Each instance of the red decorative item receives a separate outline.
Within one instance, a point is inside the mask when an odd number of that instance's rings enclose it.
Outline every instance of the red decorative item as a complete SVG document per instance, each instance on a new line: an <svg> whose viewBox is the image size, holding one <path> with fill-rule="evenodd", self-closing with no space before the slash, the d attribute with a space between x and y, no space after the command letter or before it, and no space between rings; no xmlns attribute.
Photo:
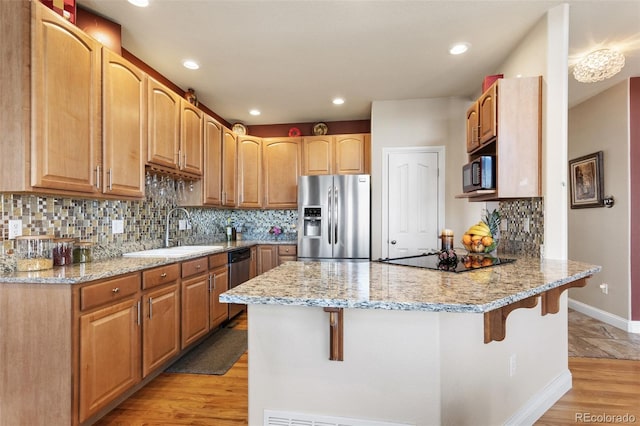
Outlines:
<svg viewBox="0 0 640 426"><path fill-rule="evenodd" d="M289 129L288 136L291 137L297 137L301 135L301 133L300 129L296 127L293 127Z"/></svg>
<svg viewBox="0 0 640 426"><path fill-rule="evenodd" d="M41 0L41 4L42 3L60 15L64 17L72 23L75 24L76 20L76 0Z"/></svg>
<svg viewBox="0 0 640 426"><path fill-rule="evenodd" d="M504 77L504 75L502 74L499 74L495 75L490 75L485 77L482 86L482 92L484 93L495 81Z"/></svg>

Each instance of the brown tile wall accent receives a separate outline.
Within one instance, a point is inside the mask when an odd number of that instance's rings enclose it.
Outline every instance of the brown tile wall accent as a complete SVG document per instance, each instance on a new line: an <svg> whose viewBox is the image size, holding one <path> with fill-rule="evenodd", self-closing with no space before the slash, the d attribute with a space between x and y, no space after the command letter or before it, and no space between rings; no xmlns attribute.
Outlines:
<svg viewBox="0 0 640 426"><path fill-rule="evenodd" d="M533 198L529 199L521 199L510 201L502 201L498 204L501 217L501 222L507 224L507 231L500 231L500 241L498 249L501 253L535 257L540 257L540 247L543 243L544 233L544 204L542 198ZM524 224L525 218L529 218L530 222L529 227L529 232L525 232L525 228Z"/></svg>

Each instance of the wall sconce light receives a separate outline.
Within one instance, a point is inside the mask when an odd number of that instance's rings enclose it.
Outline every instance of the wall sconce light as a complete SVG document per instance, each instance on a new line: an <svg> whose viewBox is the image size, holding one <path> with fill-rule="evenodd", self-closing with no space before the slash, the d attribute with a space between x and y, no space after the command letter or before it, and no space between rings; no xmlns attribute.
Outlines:
<svg viewBox="0 0 640 426"><path fill-rule="evenodd" d="M611 77L621 71L625 64L625 58L623 54L615 50L605 48L591 52L584 57L574 66L573 73L575 79L580 82L587 83L591 83L601 81Z"/></svg>

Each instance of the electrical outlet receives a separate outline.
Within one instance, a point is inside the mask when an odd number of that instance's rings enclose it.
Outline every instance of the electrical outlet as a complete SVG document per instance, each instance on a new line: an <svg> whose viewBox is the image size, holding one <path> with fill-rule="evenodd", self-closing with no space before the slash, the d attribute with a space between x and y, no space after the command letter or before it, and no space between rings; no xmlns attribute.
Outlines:
<svg viewBox="0 0 640 426"><path fill-rule="evenodd" d="M530 233L530 218L526 217L528 218L524 218L523 224L524 232L526 233Z"/></svg>
<svg viewBox="0 0 640 426"><path fill-rule="evenodd" d="M8 238L10 239L14 239L17 237L22 235L22 220L9 220L9 234Z"/></svg>
<svg viewBox="0 0 640 426"><path fill-rule="evenodd" d="M178 222L178 229L181 230L186 230L187 228L187 221L184 219L180 219Z"/></svg>
<svg viewBox="0 0 640 426"><path fill-rule="evenodd" d="M515 376L517 368L517 359L516 354L512 354L509 359L509 376L511 377Z"/></svg>
<svg viewBox="0 0 640 426"><path fill-rule="evenodd" d="M124 221L122 220L114 219L112 222L112 233L115 234L120 234L124 233Z"/></svg>
<svg viewBox="0 0 640 426"><path fill-rule="evenodd" d="M607 283L603 283L599 286L603 294L608 294L608 285Z"/></svg>

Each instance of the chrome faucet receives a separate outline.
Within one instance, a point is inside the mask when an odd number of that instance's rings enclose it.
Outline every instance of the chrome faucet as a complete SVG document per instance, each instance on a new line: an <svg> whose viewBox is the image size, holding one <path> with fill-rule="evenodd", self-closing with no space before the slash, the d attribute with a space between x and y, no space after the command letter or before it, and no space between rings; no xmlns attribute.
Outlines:
<svg viewBox="0 0 640 426"><path fill-rule="evenodd" d="M164 247L169 247L169 222L171 214L176 211L183 211L186 215L188 221L190 221L190 215L188 211L184 208L180 207L176 207L174 208L170 209L166 216L166 220L165 235Z"/></svg>

